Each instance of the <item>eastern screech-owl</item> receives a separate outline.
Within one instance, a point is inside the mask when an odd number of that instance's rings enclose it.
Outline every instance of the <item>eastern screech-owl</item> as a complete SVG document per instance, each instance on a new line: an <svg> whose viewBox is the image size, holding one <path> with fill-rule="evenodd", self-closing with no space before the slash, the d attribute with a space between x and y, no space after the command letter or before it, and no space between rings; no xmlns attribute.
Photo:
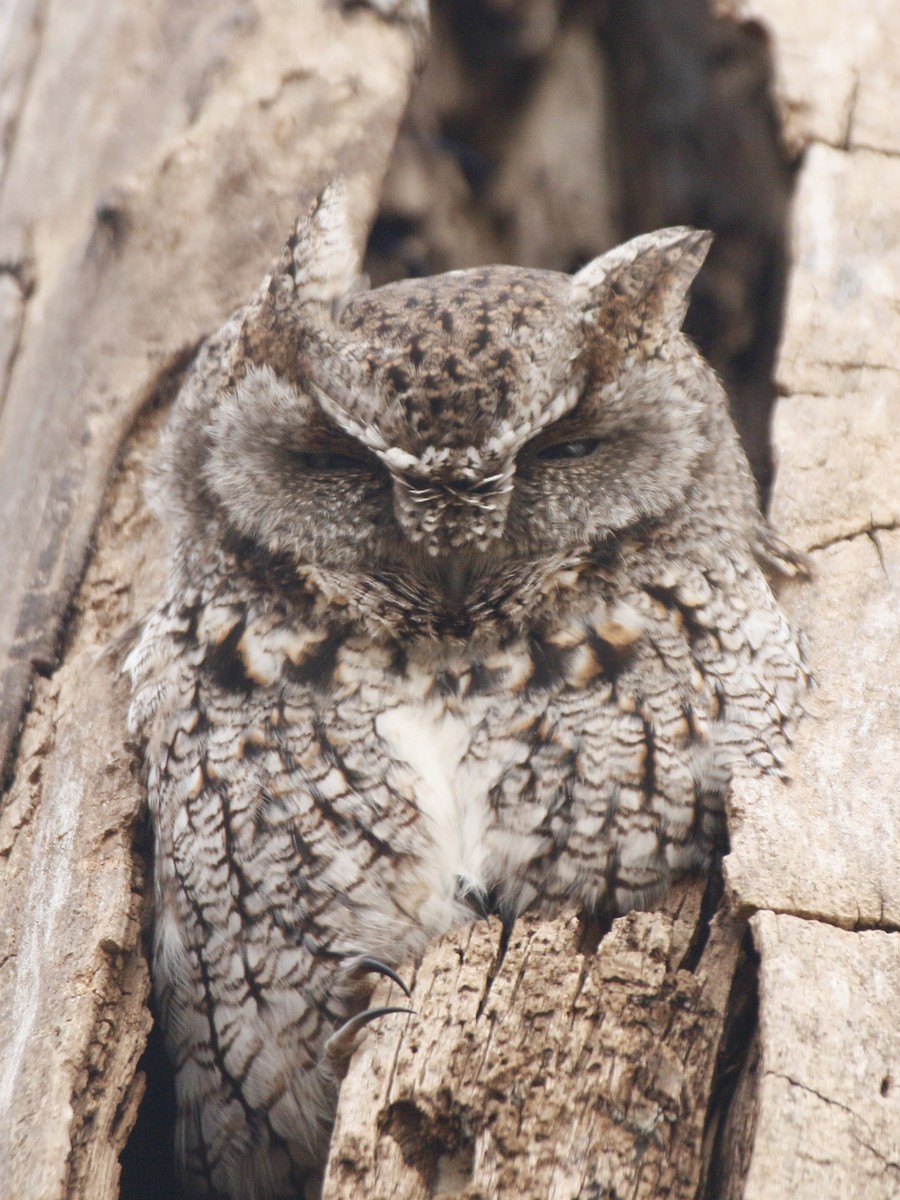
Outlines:
<svg viewBox="0 0 900 1200"><path fill-rule="evenodd" d="M686 293L708 247L708 235L679 227L640 237L592 262L575 275L497 266L364 290L348 230L342 187L332 185L308 212L259 296L204 345L176 405L163 445L156 497L174 532L169 589L128 659L135 690L130 722L145 736L156 859L155 981L165 1035L177 1074L179 1152L191 1193L248 1200L301 1196L324 1163L341 1063L375 979L420 954L429 940L487 910L510 922L530 904L619 912L654 901L678 873L707 864L722 836L724 795L737 765L777 773L806 681L802 657L757 564L788 559L765 525L716 377L680 332Z"/></svg>

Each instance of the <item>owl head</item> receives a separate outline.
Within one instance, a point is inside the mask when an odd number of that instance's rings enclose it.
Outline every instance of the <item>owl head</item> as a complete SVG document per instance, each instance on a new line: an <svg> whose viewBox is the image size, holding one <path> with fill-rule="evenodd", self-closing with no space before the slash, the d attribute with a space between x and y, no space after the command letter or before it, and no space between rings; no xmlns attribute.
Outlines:
<svg viewBox="0 0 900 1200"><path fill-rule="evenodd" d="M300 575L353 574L394 588L397 602L460 610L512 572L570 559L636 525L657 522L682 502L723 420L724 399L712 373L680 331L688 289L711 243L709 234L678 227L637 238L593 261L576 274L490 266L366 289L361 284L342 186L330 186L298 224L278 268L243 315L231 386L220 388L204 407L188 406L178 428L182 456L172 484L182 514L201 512L205 530L294 564Z"/></svg>

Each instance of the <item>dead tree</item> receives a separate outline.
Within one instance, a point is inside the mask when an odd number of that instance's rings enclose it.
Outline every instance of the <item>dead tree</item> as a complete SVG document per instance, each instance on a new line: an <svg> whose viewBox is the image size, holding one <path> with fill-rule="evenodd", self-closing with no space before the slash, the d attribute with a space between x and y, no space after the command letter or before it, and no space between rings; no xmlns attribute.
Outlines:
<svg viewBox="0 0 900 1200"><path fill-rule="evenodd" d="M146 460L195 345L254 290L306 199L338 172L347 180L374 279L498 258L566 269L633 229L643 177L648 222L686 220L668 188L685 162L640 115L649 70L675 86L645 33L658 5L526 3L516 15L488 1L436 5L432 60L391 158L421 48L402 22L320 0L80 5L21 0L7 14L0 56L0 672L0 1163L0 1193L21 1200L118 1196L120 1160L145 1092L140 1060L151 1023L145 941L147 850L141 786L123 723L127 695L108 646L142 616L159 591L160 531L141 498ZM816 577L783 598L808 634L820 691L797 745L791 785L740 782L734 790L723 888L689 880L659 909L592 930L573 914L555 921L526 916L499 962L497 929L487 922L433 947L413 973L415 1019L393 1017L367 1036L344 1081L325 1197L661 1197L750 1198L894 1197L900 1188L900 1036L893 1013L900 984L900 847L896 819L898 670L900 273L896 112L900 15L888 0L865 16L798 0L722 0L678 7L697 21L712 113L738 105L734 135L672 136L703 150L710 179L732 179L757 127L774 122L767 62L773 56L783 164L746 172L776 191L783 218L798 165L775 429L779 469L771 510L781 532L812 557ZM740 199L705 183L725 247L693 329L736 393L771 400L765 378L742 384L738 370L754 345L763 376L773 360L781 300L763 314L756 293L782 287L787 258L775 237L766 260L757 249L778 224L736 219ZM559 153L562 126L575 151Z"/></svg>

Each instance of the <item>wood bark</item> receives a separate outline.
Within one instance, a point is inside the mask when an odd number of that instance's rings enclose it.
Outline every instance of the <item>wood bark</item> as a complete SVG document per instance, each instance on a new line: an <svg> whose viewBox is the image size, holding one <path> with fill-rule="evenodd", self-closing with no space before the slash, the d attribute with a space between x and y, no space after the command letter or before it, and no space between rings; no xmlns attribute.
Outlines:
<svg viewBox="0 0 900 1200"><path fill-rule="evenodd" d="M752 0L732 7L740 18L764 22L774 40L779 100L788 137L804 152L793 217L793 267L778 374L781 399L774 428L781 470L773 508L774 521L810 556L816 577L788 598L794 619L807 630L818 687L811 720L801 729L787 792L743 781L735 793L732 852L724 865L732 908L754 914L750 924L760 962L758 1051L730 1114L726 1148L741 1148L723 1167L746 1200L775 1196L889 1198L900 1193L900 1096L896 1084L900 1037L895 1011L900 951L897 784L900 773L900 492L894 467L900 448L900 223L894 198L900 179L895 109L900 96L900 9L886 1L852 12L846 6Z"/></svg>
<svg viewBox="0 0 900 1200"><path fill-rule="evenodd" d="M694 1197L701 1184L706 1109L723 1043L732 985L741 957L743 923L721 913L700 949L702 888L695 884L679 886L658 913L634 913L617 923L595 949L586 947L575 915L551 921L530 914L519 921L501 965L496 965L500 929L487 922L430 949L415 975L411 1003L416 1016L387 1018L356 1055L344 1084L324 1200L363 1194L417 1200L432 1196L569 1198L585 1196Z"/></svg>
<svg viewBox="0 0 900 1200"><path fill-rule="evenodd" d="M810 0L718 0L718 13L771 48L788 148L803 159L794 206L792 272L778 373L776 525L814 561L814 582L790 588L784 600L807 633L819 685L787 786L742 780L734 790L723 905L714 886L686 881L657 912L624 917L601 937L571 915L520 920L500 962L498 927L488 921L438 944L408 970L416 1013L374 1026L348 1066L325 1188L325 1197L629 1197L766 1198L892 1197L900 1193L900 1035L894 1015L900 972L900 854L896 812L900 546L898 458L900 343L897 103L900 99L900 14L892 0L855 8ZM190 350L257 286L303 202L337 171L347 176L361 236L372 219L412 79L414 45L405 26L321 0L216 0L212 3L16 0L5 11L0 58L0 602L0 1193L21 1200L118 1196L119 1162L145 1088L137 1066L150 1026L145 938L147 849L141 785L123 724L127 695L109 647L159 595L163 538L140 492L150 452ZM552 0L528 0L516 70L536 72L537 46L550 63L511 121L488 101L488 67L470 107L492 115L499 169L482 193L487 219L432 136L400 141L377 230L405 229L433 202L422 243L469 261L495 256L564 267L621 231L612 168L596 146L606 85L584 5L573 32ZM552 129L578 107L578 153L560 157ZM449 66L436 105L459 106L463 76ZM380 241L369 249L374 278L395 271ZM458 28L461 8L445 3L436 27Z"/></svg>

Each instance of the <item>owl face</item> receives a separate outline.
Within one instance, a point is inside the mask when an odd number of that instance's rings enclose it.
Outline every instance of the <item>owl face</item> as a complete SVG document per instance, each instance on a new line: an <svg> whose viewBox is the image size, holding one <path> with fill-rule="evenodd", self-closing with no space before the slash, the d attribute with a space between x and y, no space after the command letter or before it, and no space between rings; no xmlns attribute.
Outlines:
<svg viewBox="0 0 900 1200"><path fill-rule="evenodd" d="M203 427L202 485L221 531L318 573L332 571L389 581L401 602L460 610L516 573L584 551L628 527L662 516L683 498L707 443L708 406L723 402L708 370L679 332L687 288L706 250L704 235L681 230L637 240L595 261L576 276L495 266L405 282L336 298L326 314L297 323L295 363L253 367L236 389L220 396Z"/></svg>
<svg viewBox="0 0 900 1200"><path fill-rule="evenodd" d="M532 900L553 910L572 901L602 915L652 901L673 876L707 861L722 833L724 797L735 761L776 773L804 687L804 668L790 633L750 556L764 535L720 388L680 332L686 290L706 248L704 236L678 229L647 236L598 259L573 277L498 267L361 291L339 190L331 187L301 220L279 266L254 299L203 345L178 397L160 453L156 498L175 528L169 587L127 660L135 690L130 726L146 735L157 905L155 972L159 1006L177 1077L179 1147L186 1172L202 1195L288 1197L315 1192L346 1056L366 1021L391 1009L360 1010L372 980L421 955L430 939L491 908L507 927Z"/></svg>

